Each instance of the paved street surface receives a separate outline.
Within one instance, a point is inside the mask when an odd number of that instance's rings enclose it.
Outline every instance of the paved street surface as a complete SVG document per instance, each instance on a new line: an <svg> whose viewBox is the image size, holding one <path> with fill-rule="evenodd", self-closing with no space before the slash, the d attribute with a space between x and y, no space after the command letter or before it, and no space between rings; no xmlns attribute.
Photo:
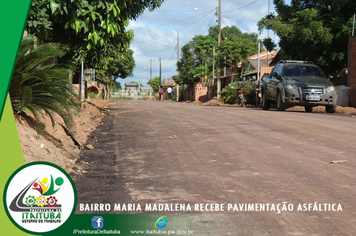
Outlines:
<svg viewBox="0 0 356 236"><path fill-rule="evenodd" d="M163 214L187 214L187 218L202 235L356 235L356 229L356 118L337 114L267 111L251 108L204 106L172 102L133 101L113 100L103 123L88 141L95 146L95 150L83 150L80 161L88 172L74 177L78 193L78 203L140 204L143 209L146 204L191 204L193 211L171 212L162 211ZM132 211L115 212L112 206L109 212L97 211L80 211L78 206L76 213L83 214L93 213L126 214L139 213L150 214L159 212ZM206 211L205 204L224 204L224 211ZM204 204L201 212L194 211L195 203ZM228 203L237 208L228 210ZM289 209L282 211L283 202ZM334 164L329 162L340 160L344 162Z"/></svg>

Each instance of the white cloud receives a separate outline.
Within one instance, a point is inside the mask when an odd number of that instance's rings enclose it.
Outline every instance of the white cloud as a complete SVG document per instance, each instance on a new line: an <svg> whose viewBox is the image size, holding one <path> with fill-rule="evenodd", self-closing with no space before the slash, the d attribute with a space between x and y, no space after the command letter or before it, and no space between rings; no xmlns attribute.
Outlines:
<svg viewBox="0 0 356 236"><path fill-rule="evenodd" d="M134 56L136 64L134 71L134 77L125 79L125 83L132 81L138 81L141 76L141 81L144 85L150 79L150 61L152 58L152 65L153 77L159 76L159 58L162 58L162 78L168 78L176 74L177 50L176 51L177 39L177 32L179 32L179 44L180 48L190 41L196 35L208 33L207 28L211 26L217 26L217 21L216 10L218 6L218 0L197 0L193 1L183 0L166 0L161 7L152 12L146 11L135 21L131 21L128 28L133 29L135 36L131 48L134 52ZM224 0L222 3L222 27L227 26L235 26L243 32L258 33L257 22L268 13L268 0L242 0L238 1L232 0ZM267 32L263 32L259 39L265 38ZM271 32L268 34L274 39L279 39ZM273 12L273 4L271 0L270 12ZM196 8L201 10L194 10Z"/></svg>

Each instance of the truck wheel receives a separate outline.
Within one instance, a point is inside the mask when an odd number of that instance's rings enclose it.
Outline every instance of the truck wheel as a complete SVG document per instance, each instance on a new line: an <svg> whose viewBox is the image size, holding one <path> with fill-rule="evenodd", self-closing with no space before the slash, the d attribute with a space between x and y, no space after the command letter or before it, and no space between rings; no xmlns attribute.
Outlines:
<svg viewBox="0 0 356 236"><path fill-rule="evenodd" d="M335 113L336 109L336 105L332 105L330 106L326 106L326 112L329 113Z"/></svg>
<svg viewBox="0 0 356 236"><path fill-rule="evenodd" d="M265 110L269 110L270 106L270 102L266 97L265 92L263 92L262 95L262 109Z"/></svg>
<svg viewBox="0 0 356 236"><path fill-rule="evenodd" d="M308 112L312 112L313 111L313 107L309 106L305 106L305 111Z"/></svg>
<svg viewBox="0 0 356 236"><path fill-rule="evenodd" d="M277 110L280 111L285 111L286 108L284 103L283 103L281 94L279 91L277 94Z"/></svg>

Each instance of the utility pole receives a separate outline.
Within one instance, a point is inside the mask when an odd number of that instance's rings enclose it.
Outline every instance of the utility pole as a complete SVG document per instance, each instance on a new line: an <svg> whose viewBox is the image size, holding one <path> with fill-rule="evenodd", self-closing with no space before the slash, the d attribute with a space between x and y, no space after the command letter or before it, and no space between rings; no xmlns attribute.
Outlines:
<svg viewBox="0 0 356 236"><path fill-rule="evenodd" d="M258 42L258 58L257 73L257 88L260 88L260 42Z"/></svg>
<svg viewBox="0 0 356 236"><path fill-rule="evenodd" d="M159 80L159 90L161 87L161 57L159 60L160 65ZM160 101L162 101L162 96L160 93L159 98L160 96Z"/></svg>
<svg viewBox="0 0 356 236"><path fill-rule="evenodd" d="M80 101L83 101L84 95L83 89L84 77L84 62L82 58L81 65L81 71L80 82L79 91L79 95Z"/></svg>
<svg viewBox="0 0 356 236"><path fill-rule="evenodd" d="M267 49L267 67L269 71L269 61L268 60L269 52ZM270 0L268 0L268 16L270 13ZM267 30L267 38L269 38L269 30Z"/></svg>
<svg viewBox="0 0 356 236"><path fill-rule="evenodd" d="M140 73L139 76L139 84L138 82L139 89L139 93L141 89L140 86Z"/></svg>
<svg viewBox="0 0 356 236"><path fill-rule="evenodd" d="M160 67L159 77L160 79L159 84L161 87L161 58L159 59Z"/></svg>
<svg viewBox="0 0 356 236"><path fill-rule="evenodd" d="M214 85L215 71L215 46L213 46L213 68L212 75L213 81L212 79Z"/></svg>
<svg viewBox="0 0 356 236"><path fill-rule="evenodd" d="M353 36L354 36L355 24L355 20L356 14L354 14L353 26L352 35Z"/></svg>
<svg viewBox="0 0 356 236"><path fill-rule="evenodd" d="M150 59L150 80L152 80L152 59L154 58Z"/></svg>
<svg viewBox="0 0 356 236"><path fill-rule="evenodd" d="M151 58L150 61L150 79L152 82L152 59L154 58ZM152 88L150 85L150 100L152 97Z"/></svg>
<svg viewBox="0 0 356 236"><path fill-rule="evenodd" d="M179 32L177 32L177 80L179 76L178 64L179 60ZM177 82L177 91L176 89L177 93L177 97L176 95L177 99L177 103L179 100L179 85Z"/></svg>
<svg viewBox="0 0 356 236"><path fill-rule="evenodd" d="M221 64L219 59L218 62L218 69L217 86L217 101L220 101L221 99L221 93L220 95L221 89ZM221 0L219 0L219 7L218 24L219 33L218 36L218 54L220 54L221 50L220 46L221 42Z"/></svg>

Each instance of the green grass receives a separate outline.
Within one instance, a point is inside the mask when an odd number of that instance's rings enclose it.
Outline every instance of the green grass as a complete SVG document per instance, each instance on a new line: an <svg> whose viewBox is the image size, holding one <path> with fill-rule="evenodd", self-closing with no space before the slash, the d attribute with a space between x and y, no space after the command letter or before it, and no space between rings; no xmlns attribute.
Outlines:
<svg viewBox="0 0 356 236"><path fill-rule="evenodd" d="M117 95L114 96L112 94L111 97L113 99L131 100L135 100L134 99L133 97L122 96L121 94Z"/></svg>
<svg viewBox="0 0 356 236"><path fill-rule="evenodd" d="M95 93L91 92L89 92L88 95L88 97L92 99L96 99L97 97L97 95Z"/></svg>

